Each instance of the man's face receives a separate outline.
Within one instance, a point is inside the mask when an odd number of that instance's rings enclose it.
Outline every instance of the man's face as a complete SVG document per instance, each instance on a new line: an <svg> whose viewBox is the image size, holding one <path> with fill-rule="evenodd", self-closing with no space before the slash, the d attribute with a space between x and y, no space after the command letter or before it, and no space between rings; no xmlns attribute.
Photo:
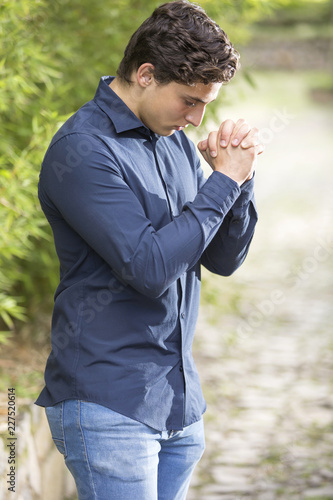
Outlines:
<svg viewBox="0 0 333 500"><path fill-rule="evenodd" d="M177 130L181 130L185 127L190 124L197 127L201 124L205 111L206 105L215 100L221 87L222 83L213 83L206 85L202 83L198 83L192 86L185 85L174 82L165 85L157 84L154 79L151 84L145 89L144 95L139 107L138 112L139 117L144 124L154 132L162 136L170 136Z"/></svg>

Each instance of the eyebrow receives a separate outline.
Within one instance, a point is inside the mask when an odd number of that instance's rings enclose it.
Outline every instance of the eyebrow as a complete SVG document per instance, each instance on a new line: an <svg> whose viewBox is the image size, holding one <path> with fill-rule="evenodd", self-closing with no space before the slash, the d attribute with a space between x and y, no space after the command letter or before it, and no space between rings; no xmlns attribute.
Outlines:
<svg viewBox="0 0 333 500"><path fill-rule="evenodd" d="M216 98L211 101L205 101L197 97L196 97L190 95L186 94L183 96L187 99L193 100L197 102L203 103L204 104L208 104L215 101L216 99Z"/></svg>

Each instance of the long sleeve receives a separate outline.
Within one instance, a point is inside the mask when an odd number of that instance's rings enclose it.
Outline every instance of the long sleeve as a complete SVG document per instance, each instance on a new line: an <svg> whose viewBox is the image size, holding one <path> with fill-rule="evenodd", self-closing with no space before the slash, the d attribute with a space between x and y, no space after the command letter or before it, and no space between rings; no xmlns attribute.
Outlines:
<svg viewBox="0 0 333 500"><path fill-rule="evenodd" d="M200 262L211 272L224 276L230 276L242 264L248 252L258 218L254 196L254 178L241 186L241 193L235 202L230 211L226 216L215 236L203 254Z"/></svg>
<svg viewBox="0 0 333 500"><path fill-rule="evenodd" d="M68 225L83 241L107 262L117 276L145 295L153 297L159 296L179 277L198 262L202 254L217 232L224 218L231 208L239 209L235 202L240 196L240 188L233 180L214 172L200 189L192 202L185 205L183 212L171 222L156 231L146 215L142 205L122 176L118 166L109 149L102 146L97 138L83 134L71 134L56 142L48 152L42 169L39 194L44 209L52 225L58 250L63 254L69 245L65 238L67 233L63 228L57 233L59 225L55 220L63 219ZM68 151L74 150L79 139L89 143L89 155L81 156L80 164L74 167L69 165ZM215 240L205 260L214 264L217 260L217 240ZM236 243L232 240L227 246L223 256L227 269L230 265L228 260ZM222 228L219 238L223 241L226 228ZM64 175L59 178L59 167Z"/></svg>

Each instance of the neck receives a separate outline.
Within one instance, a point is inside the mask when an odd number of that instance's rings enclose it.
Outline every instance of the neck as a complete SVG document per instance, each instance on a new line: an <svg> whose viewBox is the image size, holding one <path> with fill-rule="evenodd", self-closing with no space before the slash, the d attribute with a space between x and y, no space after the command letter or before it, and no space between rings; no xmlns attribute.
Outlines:
<svg viewBox="0 0 333 500"><path fill-rule="evenodd" d="M139 97L137 94L137 89L135 88L135 84L129 84L121 82L117 77L108 85L116 94L140 120L138 101Z"/></svg>

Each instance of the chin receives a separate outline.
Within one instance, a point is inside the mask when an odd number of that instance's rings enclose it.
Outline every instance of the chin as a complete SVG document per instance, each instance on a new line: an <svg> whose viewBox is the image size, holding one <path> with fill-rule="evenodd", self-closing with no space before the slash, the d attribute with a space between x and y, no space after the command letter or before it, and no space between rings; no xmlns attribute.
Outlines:
<svg viewBox="0 0 333 500"><path fill-rule="evenodd" d="M160 136L166 137L170 136L174 134L175 130L170 130L170 129L167 131L155 130L154 132Z"/></svg>

